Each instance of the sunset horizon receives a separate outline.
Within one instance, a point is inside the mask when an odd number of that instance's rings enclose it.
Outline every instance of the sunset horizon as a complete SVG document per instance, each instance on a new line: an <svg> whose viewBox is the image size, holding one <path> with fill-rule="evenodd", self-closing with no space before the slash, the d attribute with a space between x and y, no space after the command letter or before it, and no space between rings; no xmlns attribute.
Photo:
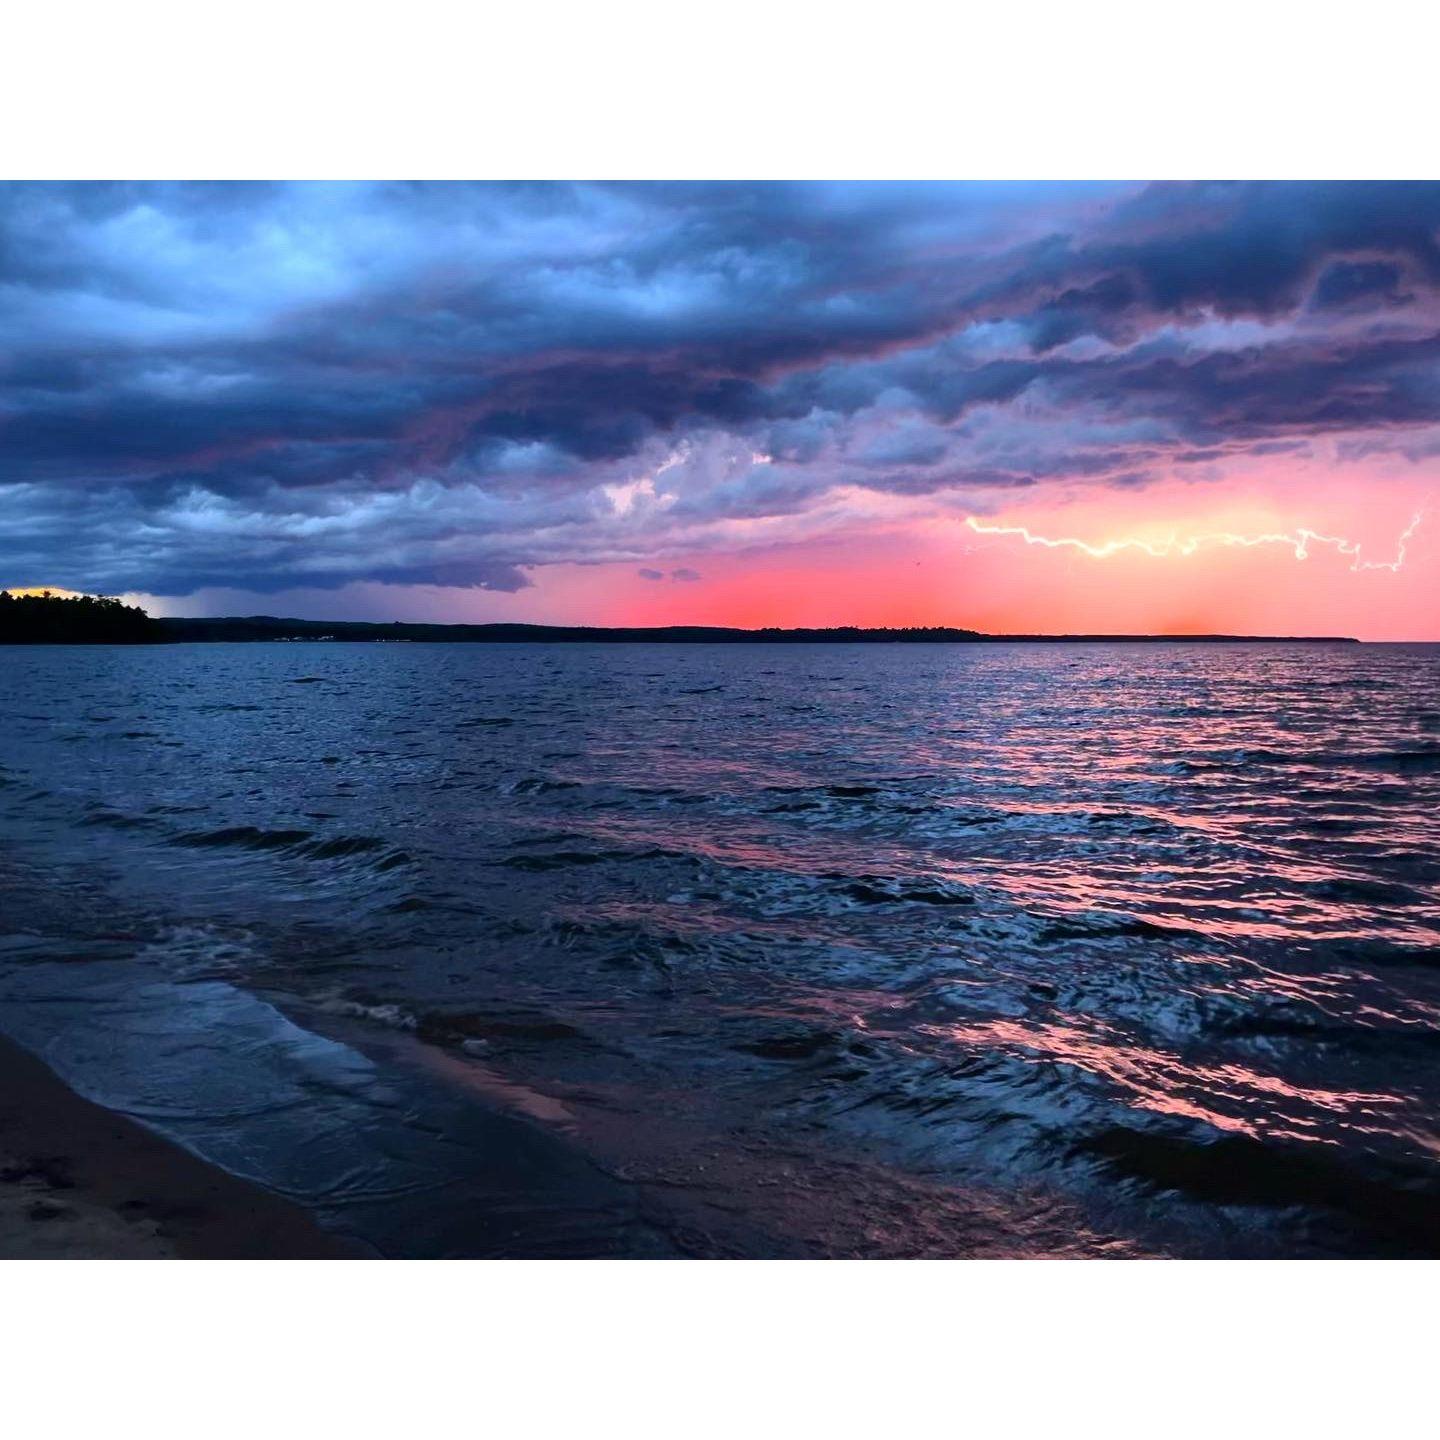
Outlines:
<svg viewBox="0 0 1440 1440"><path fill-rule="evenodd" d="M1440 641L1433 556L1423 508L1393 517L1389 527L1359 515L1334 534L1311 524L1285 524L1273 511L1250 512L1231 529L1152 518L1129 529L1076 525L1072 510L1058 517L1019 508L895 533L837 537L806 544L707 554L704 576L679 562L696 557L685 553L650 557L649 566L598 562L519 567L528 583L514 591L355 582L338 591L300 589L269 594L225 587L185 597L126 591L120 597L156 615L194 617L264 613L304 619L628 627L714 625L744 629L838 627L954 627L1000 634L1070 633L1201 634L1353 634L1368 641ZM1043 558L1025 564L1037 547Z"/></svg>

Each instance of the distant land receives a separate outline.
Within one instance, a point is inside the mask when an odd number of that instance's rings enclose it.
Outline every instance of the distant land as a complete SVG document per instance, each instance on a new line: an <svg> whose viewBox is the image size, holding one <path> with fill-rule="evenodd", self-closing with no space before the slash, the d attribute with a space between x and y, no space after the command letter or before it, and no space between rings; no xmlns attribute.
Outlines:
<svg viewBox="0 0 1440 1440"><path fill-rule="evenodd" d="M170 618L157 621L168 641L240 641L291 640L550 643L565 642L616 643L896 643L1123 642L1360 643L1350 637L1284 637L1221 635L991 634L969 629L946 627L868 628L856 627L747 629L709 626L611 627L556 626L514 623L462 624L325 622L256 616L206 619Z"/></svg>
<svg viewBox="0 0 1440 1440"><path fill-rule="evenodd" d="M1361 643L1352 637L1327 636L1060 634L994 634L954 627L867 628L858 627L745 629L707 626L624 627L555 626L517 623L447 624L401 622L322 621L266 616L200 618L184 617L152 618L142 609L102 597L16 596L0 591L0 643L107 643L290 642L611 643L971 643Z"/></svg>

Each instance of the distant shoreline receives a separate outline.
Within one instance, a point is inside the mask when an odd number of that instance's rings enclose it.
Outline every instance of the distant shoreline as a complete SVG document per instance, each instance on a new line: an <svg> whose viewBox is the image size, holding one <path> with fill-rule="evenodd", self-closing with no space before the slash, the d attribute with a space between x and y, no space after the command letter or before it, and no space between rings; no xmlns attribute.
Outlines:
<svg viewBox="0 0 1440 1440"><path fill-rule="evenodd" d="M1127 634L993 634L959 627L767 627L755 629L694 625L639 627L561 626L519 623L456 624L322 620L256 615L237 617L155 617L111 597L44 593L15 595L0 590L0 644L137 644L236 642L400 642L459 643L900 644L1089 643L1124 644L1191 643L1359 644L1354 637L1205 634L1175 635Z"/></svg>
<svg viewBox="0 0 1440 1440"><path fill-rule="evenodd" d="M508 623L480 624L439 624L416 622L317 621L271 616L204 618L174 617L149 620L149 633L113 643L317 642L565 643L778 644L1002 644L1006 643L1205 644L1361 644L1357 638L1344 636L1284 636L1220 634L1171 635L1082 633L1076 634L995 634L951 627L874 628L858 627L748 629L702 626L628 627L585 627Z"/></svg>

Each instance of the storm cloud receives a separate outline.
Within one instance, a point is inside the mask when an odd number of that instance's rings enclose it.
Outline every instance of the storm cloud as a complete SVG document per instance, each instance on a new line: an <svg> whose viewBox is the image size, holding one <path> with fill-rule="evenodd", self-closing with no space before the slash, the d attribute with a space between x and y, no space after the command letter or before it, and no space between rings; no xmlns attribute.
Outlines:
<svg viewBox="0 0 1440 1440"><path fill-rule="evenodd" d="M1349 453L1431 457L1440 441L1440 184L1214 185L327 185L15 184L0 193L0 580L180 595L208 585L263 590L369 581L522 590L538 565L623 560L648 579L695 580L706 550L831 531L878 496L963 512L1022 486L1137 486L1329 442Z"/></svg>

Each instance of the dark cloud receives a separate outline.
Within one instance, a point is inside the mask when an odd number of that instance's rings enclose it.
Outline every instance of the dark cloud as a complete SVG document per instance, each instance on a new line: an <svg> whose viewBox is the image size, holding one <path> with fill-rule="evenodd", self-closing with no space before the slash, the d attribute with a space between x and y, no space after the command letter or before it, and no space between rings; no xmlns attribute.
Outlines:
<svg viewBox="0 0 1440 1440"><path fill-rule="evenodd" d="M1037 248L1029 264L991 291L995 298L1033 296L1043 336L1064 316L1074 319L1074 333L1115 333L1156 318L1192 316L1204 312L1224 317L1273 317L1290 313L1302 304L1320 271L1335 257L1387 258L1411 264L1431 289L1440 282L1440 184L1357 182L1155 185L1120 205L1091 232L1056 236Z"/></svg>
<svg viewBox="0 0 1440 1440"><path fill-rule="evenodd" d="M1341 261L1327 267L1320 275L1311 298L1312 305L1316 310L1367 309L1382 305L1393 306L1409 302L1414 296L1403 288L1404 273L1400 265L1387 261Z"/></svg>
<svg viewBox="0 0 1440 1440"><path fill-rule="evenodd" d="M1429 455L1440 410L1440 184L1302 184L1128 186L706 185L9 185L0 194L0 543L16 572L58 583L179 593L201 586L339 585L357 579L521 589L532 565L697 552L740 522L762 521L792 539L855 490L915 497L1057 483L1126 486L1332 441L1351 454Z"/></svg>

